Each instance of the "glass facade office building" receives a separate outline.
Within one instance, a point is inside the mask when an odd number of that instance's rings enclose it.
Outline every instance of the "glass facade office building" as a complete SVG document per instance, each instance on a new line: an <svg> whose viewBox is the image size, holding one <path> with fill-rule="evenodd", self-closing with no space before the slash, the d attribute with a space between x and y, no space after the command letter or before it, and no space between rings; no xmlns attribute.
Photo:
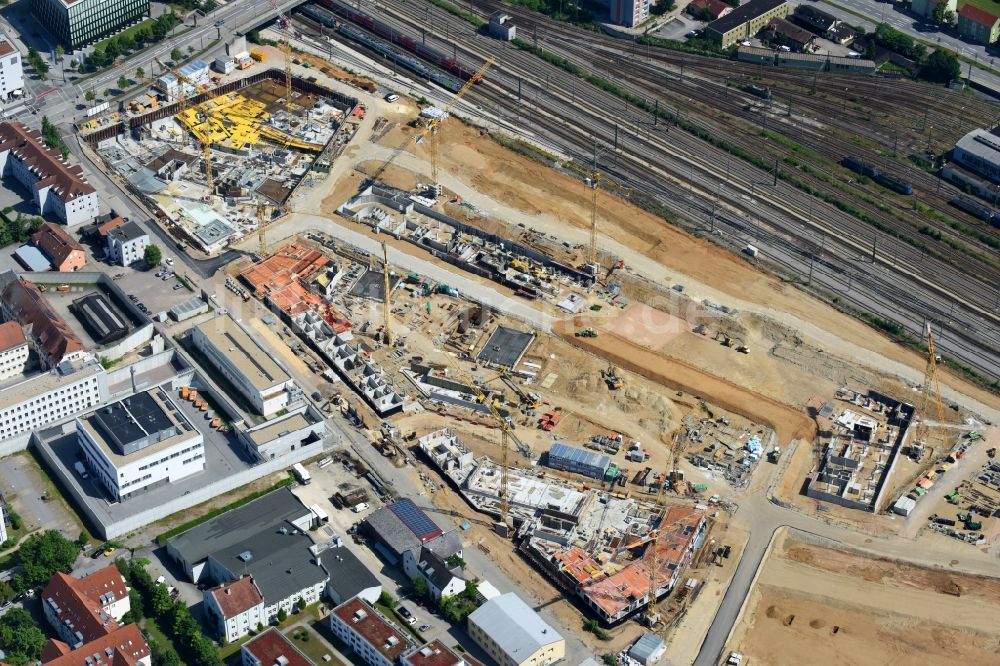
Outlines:
<svg viewBox="0 0 1000 666"><path fill-rule="evenodd" d="M44 26L65 46L71 49L79 48L111 34L149 14L150 6L149 0L30 0L31 13Z"/></svg>

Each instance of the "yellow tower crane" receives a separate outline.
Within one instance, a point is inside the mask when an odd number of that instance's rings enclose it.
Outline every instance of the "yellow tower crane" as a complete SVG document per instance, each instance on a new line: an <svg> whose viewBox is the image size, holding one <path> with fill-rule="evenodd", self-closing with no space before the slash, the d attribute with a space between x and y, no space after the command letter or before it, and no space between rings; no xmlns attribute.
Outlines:
<svg viewBox="0 0 1000 666"><path fill-rule="evenodd" d="M288 17L280 11L276 0L269 0L272 7L277 14L277 19L284 37L280 45L284 59L285 89L285 105L286 111L291 112L292 98L292 63L290 37L290 23Z"/></svg>
<svg viewBox="0 0 1000 666"><path fill-rule="evenodd" d="M604 178L597 168L595 147L595 160L591 178L588 185L592 190L590 240L589 249L587 258L588 266L596 279L600 271L597 254L598 197L603 182L604 186L628 196L632 194L634 190Z"/></svg>
<svg viewBox="0 0 1000 666"><path fill-rule="evenodd" d="M391 314L390 291L391 286L390 281L389 265L387 251L387 245L383 242L381 245L383 253L383 271L384 289L383 306L384 332L385 344L389 345L393 345L393 339L390 320Z"/></svg>
<svg viewBox="0 0 1000 666"><path fill-rule="evenodd" d="M433 184L437 185L438 163L437 143L435 138L436 128L440 121L439 119L432 119L424 129L411 137L407 137L393 152L389 157L375 172L371 177L371 181L377 181L388 167L392 164L411 142L420 142L427 134L431 132L431 175ZM473 76L469 78L443 109L443 114L448 113L464 96L471 88L475 82L481 80L484 74L494 63L497 58L490 56Z"/></svg>
<svg viewBox="0 0 1000 666"><path fill-rule="evenodd" d="M665 516L665 508L662 502L665 490L668 486L676 492L682 479L678 464L679 459L680 431L676 430L673 435L669 446L664 481L659 486L654 502L655 510L660 511L660 525L653 530L648 545L650 574L648 592L648 604L645 619L649 627L653 627L657 623L659 616L656 610L657 594L659 587L659 554L658 546L660 534L663 527L662 522Z"/></svg>

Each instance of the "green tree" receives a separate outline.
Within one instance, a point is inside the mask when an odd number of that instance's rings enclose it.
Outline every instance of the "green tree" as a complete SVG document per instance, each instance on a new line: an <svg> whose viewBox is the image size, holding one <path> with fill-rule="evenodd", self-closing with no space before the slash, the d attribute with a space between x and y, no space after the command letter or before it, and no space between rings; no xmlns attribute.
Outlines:
<svg viewBox="0 0 1000 666"><path fill-rule="evenodd" d="M194 53L195 52L195 48L193 46L189 45L187 49L188 54L190 55Z"/></svg>
<svg viewBox="0 0 1000 666"><path fill-rule="evenodd" d="M378 602L387 608L391 610L395 608L397 604L397 602L393 596L387 591L383 590L380 594Z"/></svg>
<svg viewBox="0 0 1000 666"><path fill-rule="evenodd" d="M0 603L5 603L12 600L16 594L16 592L8 581L0 581Z"/></svg>
<svg viewBox="0 0 1000 666"><path fill-rule="evenodd" d="M104 48L105 53L112 62L120 55L122 55L122 50L119 42L117 38L111 38L105 43Z"/></svg>
<svg viewBox="0 0 1000 666"><path fill-rule="evenodd" d="M287 613L284 608L280 608L277 614L277 619L279 623L284 622L287 618Z"/></svg>
<svg viewBox="0 0 1000 666"><path fill-rule="evenodd" d="M0 620L0 646L6 653L4 660L16 666L20 666L37 661L46 642L46 637L28 612L20 608L11 608Z"/></svg>
<svg viewBox="0 0 1000 666"><path fill-rule="evenodd" d="M930 54L926 62L921 68L920 73L920 77L934 82L947 83L960 78L960 64L956 55L943 49L939 49Z"/></svg>
<svg viewBox="0 0 1000 666"><path fill-rule="evenodd" d="M935 24L941 26L945 21L944 17L946 10L946 2L938 2L934 7L932 14L932 19Z"/></svg>
<svg viewBox="0 0 1000 666"><path fill-rule="evenodd" d="M171 50L170 55L171 60L174 61L175 64L183 58L183 53L176 47Z"/></svg>
<svg viewBox="0 0 1000 666"><path fill-rule="evenodd" d="M119 90L125 90L128 86L129 82L127 78L123 75L118 78L117 83Z"/></svg>
<svg viewBox="0 0 1000 666"><path fill-rule="evenodd" d="M61 44L56 44L54 51L56 56L58 60L62 60L62 59L65 54L65 50Z"/></svg>
<svg viewBox="0 0 1000 666"><path fill-rule="evenodd" d="M145 77L145 69L140 66L141 67L137 67L136 72L135 70L136 78L140 81L142 81Z"/></svg>
<svg viewBox="0 0 1000 666"><path fill-rule="evenodd" d="M155 244L149 244L144 252L144 260L148 269L154 268L160 264L162 259L162 253L159 247Z"/></svg>
<svg viewBox="0 0 1000 666"><path fill-rule="evenodd" d="M84 97L87 102L91 102L95 100L96 96L95 92L93 90L89 90L85 93Z"/></svg>
<svg viewBox="0 0 1000 666"><path fill-rule="evenodd" d="M71 70L76 70L79 65L78 61L75 59L71 59L69 66Z"/></svg>
<svg viewBox="0 0 1000 666"><path fill-rule="evenodd" d="M120 49L125 53L133 51L137 47L136 41L132 35L128 33L123 33L119 38Z"/></svg>
<svg viewBox="0 0 1000 666"><path fill-rule="evenodd" d="M424 578L419 576L416 576L411 579L410 589L414 597L421 599L427 597L429 590L427 584Z"/></svg>
<svg viewBox="0 0 1000 666"><path fill-rule="evenodd" d="M307 605L307 604L304 598L300 597L299 597L296 603L296 605L299 611L301 611L305 609Z"/></svg>
<svg viewBox="0 0 1000 666"><path fill-rule="evenodd" d="M460 568L464 570L466 567L466 563L462 557L457 554L453 554L447 558L446 562L449 567L453 569L456 568Z"/></svg>
<svg viewBox="0 0 1000 666"><path fill-rule="evenodd" d="M64 537L57 530L48 530L41 533L32 534L20 547L15 558L16 563L22 570L14 576L14 587L19 591L23 591L44 585L58 571L68 573L79 554L79 549L76 544Z"/></svg>

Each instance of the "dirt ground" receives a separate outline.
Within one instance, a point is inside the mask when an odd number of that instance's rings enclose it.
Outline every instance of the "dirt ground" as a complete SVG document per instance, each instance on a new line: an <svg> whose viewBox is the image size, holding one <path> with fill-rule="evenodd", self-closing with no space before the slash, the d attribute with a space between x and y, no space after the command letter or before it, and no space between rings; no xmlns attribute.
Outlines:
<svg viewBox="0 0 1000 666"><path fill-rule="evenodd" d="M777 666L804 663L878 665L919 662L926 664L996 664L1000 658L1000 628L995 619L1000 611L1000 580L961 575L806 544L788 539L775 546L752 593L744 620L737 628L730 648L744 652L750 662Z"/></svg>

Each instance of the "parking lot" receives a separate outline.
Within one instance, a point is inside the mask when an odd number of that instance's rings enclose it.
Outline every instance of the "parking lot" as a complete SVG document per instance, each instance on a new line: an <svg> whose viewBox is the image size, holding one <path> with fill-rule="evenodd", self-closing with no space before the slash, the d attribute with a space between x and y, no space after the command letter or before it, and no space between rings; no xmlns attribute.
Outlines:
<svg viewBox="0 0 1000 666"><path fill-rule="evenodd" d="M56 493L50 493L35 460L25 452L0 459L0 491L24 521L27 531L56 529L73 538L80 532L79 527L61 497Z"/></svg>
<svg viewBox="0 0 1000 666"><path fill-rule="evenodd" d="M109 271L113 276L124 275L116 280L121 289L133 299L136 304L146 308L151 317L192 298L192 291L183 285L174 273L172 266L165 264L152 271L138 271L128 268L113 268Z"/></svg>

